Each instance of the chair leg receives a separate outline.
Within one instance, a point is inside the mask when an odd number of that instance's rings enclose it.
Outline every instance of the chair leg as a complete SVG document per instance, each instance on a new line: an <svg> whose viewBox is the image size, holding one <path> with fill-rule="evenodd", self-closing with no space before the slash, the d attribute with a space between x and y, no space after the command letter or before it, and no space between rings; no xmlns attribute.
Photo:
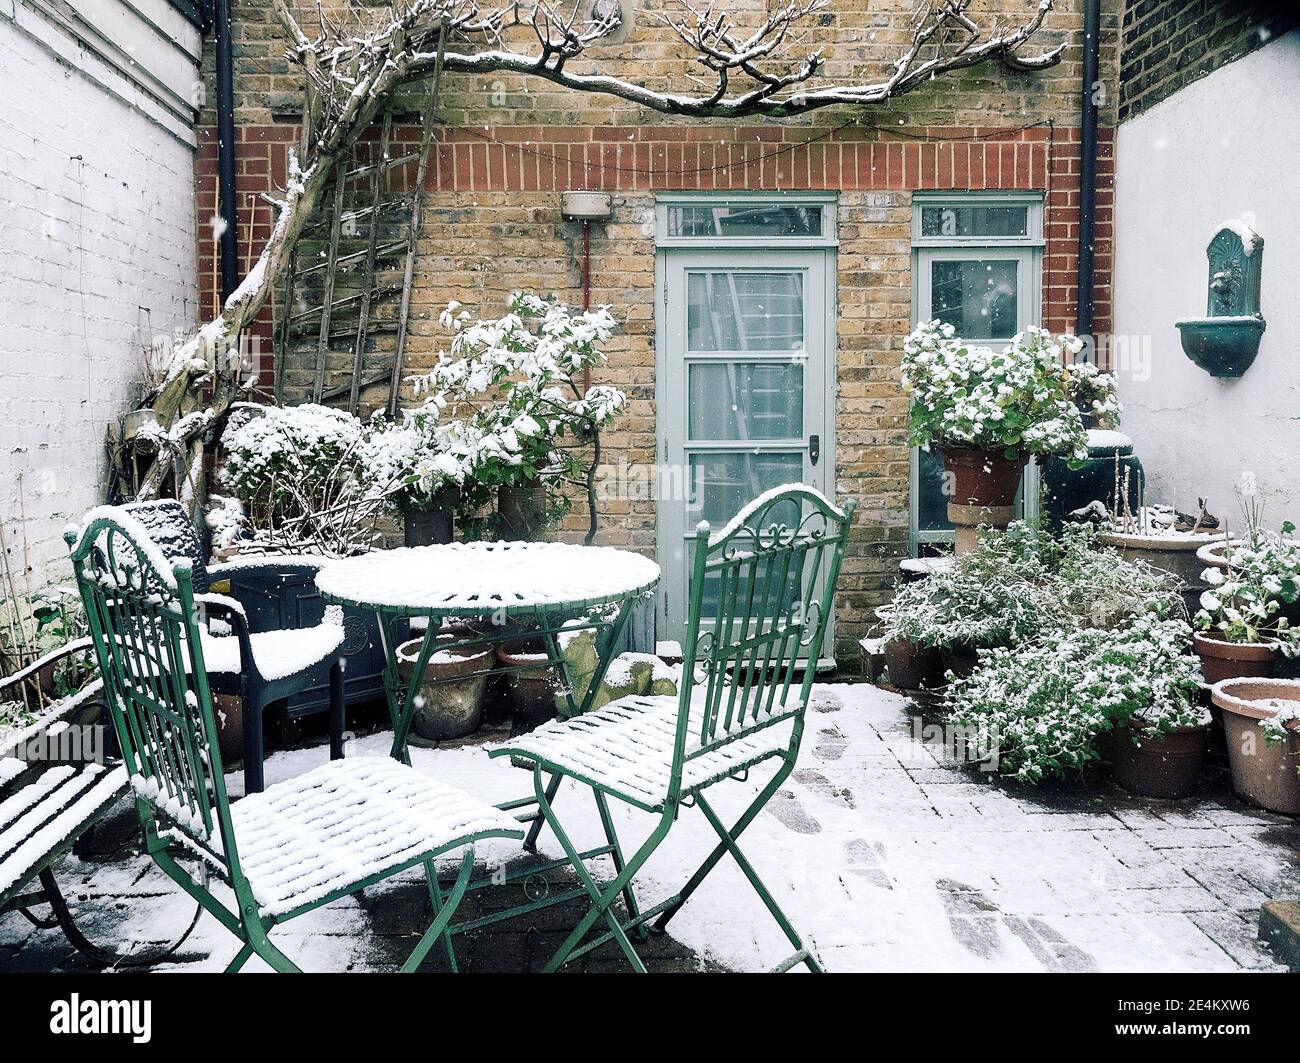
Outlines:
<svg viewBox="0 0 1300 1063"><path fill-rule="evenodd" d="M803 962L811 971L821 973L822 969L812 952L805 945L791 923L737 845L735 839L702 795L697 794L697 804L721 840L724 847L733 857L780 927L796 950L795 954L777 969L785 970Z"/></svg>
<svg viewBox="0 0 1300 1063"><path fill-rule="evenodd" d="M445 902L401 969L404 974L416 971L422 961L439 937L447 936L447 928L455 911L468 888L474 865L474 853L471 847L465 853L458 876Z"/></svg>
<svg viewBox="0 0 1300 1063"><path fill-rule="evenodd" d="M344 760L344 733L346 725L346 718L342 663L341 659L336 659L329 669L330 727L330 760Z"/></svg>
<svg viewBox="0 0 1300 1063"><path fill-rule="evenodd" d="M538 813L530 826L523 843L524 850L530 853L536 853L538 839L544 822L544 818L539 807ZM551 777L545 790L545 796L548 803L554 803L562 778L559 774L555 773Z"/></svg>
<svg viewBox="0 0 1300 1063"><path fill-rule="evenodd" d="M674 903L657 918L653 925L653 930L658 933L664 932L667 924L708 875L728 849L726 842L720 842L709 855L674 898ZM791 772L793 765L787 761L774 776L736 822L727 836L733 840L738 838L776 792Z"/></svg>
<svg viewBox="0 0 1300 1063"><path fill-rule="evenodd" d="M263 760L264 756L263 718L265 706L251 692L244 695L244 778L246 795L261 792L264 788Z"/></svg>
<svg viewBox="0 0 1300 1063"><path fill-rule="evenodd" d="M593 899L593 905L549 960L544 969L548 973L558 970L598 920L603 917L609 925L612 935L635 971L645 974L646 968L630 942L611 906L628 883L665 837L671 825L671 816L665 813L655 830L616 876L612 883L602 892L583 863L581 857L557 819L541 785L540 766L534 770L535 788L539 803L539 809L552 829L574 868L576 874Z"/></svg>
<svg viewBox="0 0 1300 1063"><path fill-rule="evenodd" d="M621 873L625 866L621 845L616 833L613 820L605 794L593 788L593 793L607 841L611 848L611 858L616 875ZM634 920L641 916L631 881L629 879L623 891L624 902L630 919ZM633 935L637 940L644 941L648 936L647 928L642 924L633 929Z"/></svg>
<svg viewBox="0 0 1300 1063"><path fill-rule="evenodd" d="M424 866L430 897L432 912L435 919L439 916L445 904L441 888L438 882L435 862L431 858L424 860ZM449 930L443 932L442 939L451 974L459 971L451 934Z"/></svg>
<svg viewBox="0 0 1300 1063"><path fill-rule="evenodd" d="M251 943L245 942L239 951L226 968L224 973L233 974L239 971L253 954L254 950Z"/></svg>

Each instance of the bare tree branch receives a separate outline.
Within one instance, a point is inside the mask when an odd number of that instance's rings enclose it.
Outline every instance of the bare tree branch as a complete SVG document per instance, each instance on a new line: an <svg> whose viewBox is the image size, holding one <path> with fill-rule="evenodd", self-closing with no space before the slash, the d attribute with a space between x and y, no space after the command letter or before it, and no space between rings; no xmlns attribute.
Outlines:
<svg viewBox="0 0 1300 1063"><path fill-rule="evenodd" d="M536 0L483 11L476 0L399 0L369 25L350 26L331 20L317 1L317 36L303 30L288 0L273 0L273 10L285 34L288 58L300 66L308 86L301 157L290 154L288 188L272 201L280 213L255 266L227 299L220 314L177 348L151 405L168 433L143 481L138 497L155 498L180 455L188 454L191 470L202 457L202 438L246 386L228 352L271 295L297 241L329 183L336 164L372 124L380 108L399 85L432 75L439 61L438 37L446 35L441 61L446 73L514 73L578 91L611 95L666 114L707 118L788 117L835 105L870 106L901 95L947 72L997 59L1020 70L1039 70L1059 61L1062 47L1024 57L1018 52L1043 24L1053 0L1042 0L1025 23L982 31L968 12L971 0L926 0L913 18L911 40L883 80L860 84L813 86L825 65L819 50L802 51L832 0L790 0L751 31L741 30L728 12L682 0L682 14L660 17L715 82L696 94L664 92L606 74L574 72L569 64L615 28L617 15L598 21L581 19L582 4ZM536 47L525 52L504 46L506 31L531 28ZM212 416L187 417L205 406Z"/></svg>

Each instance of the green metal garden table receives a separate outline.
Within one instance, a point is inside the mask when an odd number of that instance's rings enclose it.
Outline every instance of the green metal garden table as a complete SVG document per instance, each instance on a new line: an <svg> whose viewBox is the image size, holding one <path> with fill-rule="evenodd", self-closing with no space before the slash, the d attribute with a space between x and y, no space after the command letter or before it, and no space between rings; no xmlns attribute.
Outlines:
<svg viewBox="0 0 1300 1063"><path fill-rule="evenodd" d="M409 764L408 736L425 668L449 619L472 633L441 644L446 649L482 648L523 636L541 641L547 659L520 666L520 670L555 667L570 716L587 711L593 704L619 638L636 603L653 594L660 576L658 564L632 551L558 543L477 542L394 549L331 562L323 566L315 578L321 596L329 603L375 611L386 661L384 682L394 734L391 756ZM558 641L560 634L595 629L597 664L580 699L574 695L573 680ZM398 648L390 624L400 618L429 618L408 682L402 680L398 665ZM531 814L520 818L534 821L525 845L532 849L541 820ZM530 797L502 804L502 809L516 809L537 803ZM503 669L489 664L484 671Z"/></svg>

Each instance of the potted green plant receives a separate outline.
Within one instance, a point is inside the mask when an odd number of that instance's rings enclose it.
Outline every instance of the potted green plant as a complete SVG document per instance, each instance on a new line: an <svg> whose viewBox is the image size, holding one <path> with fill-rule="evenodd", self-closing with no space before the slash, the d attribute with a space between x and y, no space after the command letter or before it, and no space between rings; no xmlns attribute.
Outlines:
<svg viewBox="0 0 1300 1063"><path fill-rule="evenodd" d="M1079 463L1087 458L1086 436L1080 415L1068 392L1063 357L1080 352L1083 342L1068 336L1054 338L1046 329L1032 328L1014 338L1001 352L971 344L955 336L953 326L935 320L919 323L905 341L901 381L910 398L909 439L914 446L938 446L945 464L950 518L962 528L1007 524L1024 465L1031 455L1060 455ZM958 553L973 545L973 539L958 532Z"/></svg>
<svg viewBox="0 0 1300 1063"><path fill-rule="evenodd" d="M580 488L587 492L589 519L588 542L595 538L596 522L594 470L600 459L600 431L611 423L626 403L624 393L607 385L587 385L584 377L606 360L601 347L611 338L616 325L606 306L583 312L523 292L512 297L506 314L499 319L476 319L454 301L441 315L442 324L454 334L449 351L443 352L432 371L417 380L417 392L428 393L426 409L431 415L452 417L444 426L465 458L465 486L460 511L471 518L493 503L497 510L493 530L499 538L531 539L564 516L572 505L567 489Z"/></svg>
<svg viewBox="0 0 1300 1063"><path fill-rule="evenodd" d="M1119 427L1122 409L1118 396L1117 384L1113 375L1100 370L1095 363L1088 361L1077 361L1066 366L1066 390L1071 400L1079 411L1085 430L1113 430Z"/></svg>
<svg viewBox="0 0 1300 1063"><path fill-rule="evenodd" d="M1234 791L1249 801L1268 810L1294 815L1300 814L1300 680L1272 680L1253 678L1233 678L1216 683L1211 690L1212 701L1223 713Z"/></svg>
<svg viewBox="0 0 1300 1063"><path fill-rule="evenodd" d="M401 419L394 422L375 416L358 448L358 455L372 488L387 496L392 505L402 515L405 546L410 547L450 543L454 535L454 515L460 501L461 489L466 477L467 454L463 439L452 426L439 425L435 412L421 409L403 412Z"/></svg>
<svg viewBox="0 0 1300 1063"><path fill-rule="evenodd" d="M1300 627L1294 621L1294 610L1300 598L1300 545L1292 538L1296 527L1290 522L1284 522L1278 535L1261 528L1261 511L1254 489L1242 494L1246 524L1244 537L1223 554L1227 566L1211 565L1200 574L1208 589L1201 595L1195 642L1207 684L1213 684L1234 677L1272 677L1279 658L1300 656Z"/></svg>
<svg viewBox="0 0 1300 1063"><path fill-rule="evenodd" d="M1047 777L1065 775L1099 759L1098 739L1116 730L1117 776L1128 788L1157 796L1179 796L1193 789L1203 754L1208 715L1194 704L1198 689L1195 661L1185 652L1191 633L1186 623L1143 611L1118 628L1083 628L1063 634L1057 631L1028 645L990 649L975 674L952 683L947 694L953 724L966 729L975 748L996 750L997 771L1025 782L1038 782Z"/></svg>

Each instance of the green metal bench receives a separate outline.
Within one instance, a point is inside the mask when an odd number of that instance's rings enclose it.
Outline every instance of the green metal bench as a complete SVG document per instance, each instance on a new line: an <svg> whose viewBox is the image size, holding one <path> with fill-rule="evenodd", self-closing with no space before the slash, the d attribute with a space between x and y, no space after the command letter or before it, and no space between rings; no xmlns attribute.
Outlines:
<svg viewBox="0 0 1300 1063"><path fill-rule="evenodd" d="M425 871L434 918L402 968L414 971L439 939L454 964L448 925L470 882L476 840L495 837L522 838L522 829L509 815L386 756L339 759L230 804L227 796L189 562L168 563L139 522L120 508L103 507L88 514L83 528L66 534L123 760L150 855L160 868L244 943L227 970L238 970L255 953L280 972L299 969L268 937L275 926L418 865ZM179 843L234 892L233 911L195 880L168 851ZM445 896L436 876L436 858L460 851L459 877Z"/></svg>
<svg viewBox="0 0 1300 1063"><path fill-rule="evenodd" d="M851 501L841 510L812 488L794 485L760 495L715 535L704 522L695 536L687 635L679 696L625 698L574 719L549 724L491 751L532 769L538 806L593 901L591 908L552 957L546 969L553 970L613 939L636 971L646 970L630 939L663 928L723 857L730 853L796 950L775 969L822 969L737 844L739 838L795 767L817 660L827 631L834 592L855 505ZM633 876L669 834L683 807L698 806L720 841L678 893L652 907L640 909L633 888ZM556 792L565 777L593 790L605 831L613 842L614 879L598 885L555 813ZM735 823L728 828L706 798L705 791L728 780L745 778L751 768L769 759L777 762L777 771ZM648 839L627 859L616 839L609 797L659 816ZM587 941L588 934L602 919L609 929ZM627 915L621 919L612 908L621 894Z"/></svg>

